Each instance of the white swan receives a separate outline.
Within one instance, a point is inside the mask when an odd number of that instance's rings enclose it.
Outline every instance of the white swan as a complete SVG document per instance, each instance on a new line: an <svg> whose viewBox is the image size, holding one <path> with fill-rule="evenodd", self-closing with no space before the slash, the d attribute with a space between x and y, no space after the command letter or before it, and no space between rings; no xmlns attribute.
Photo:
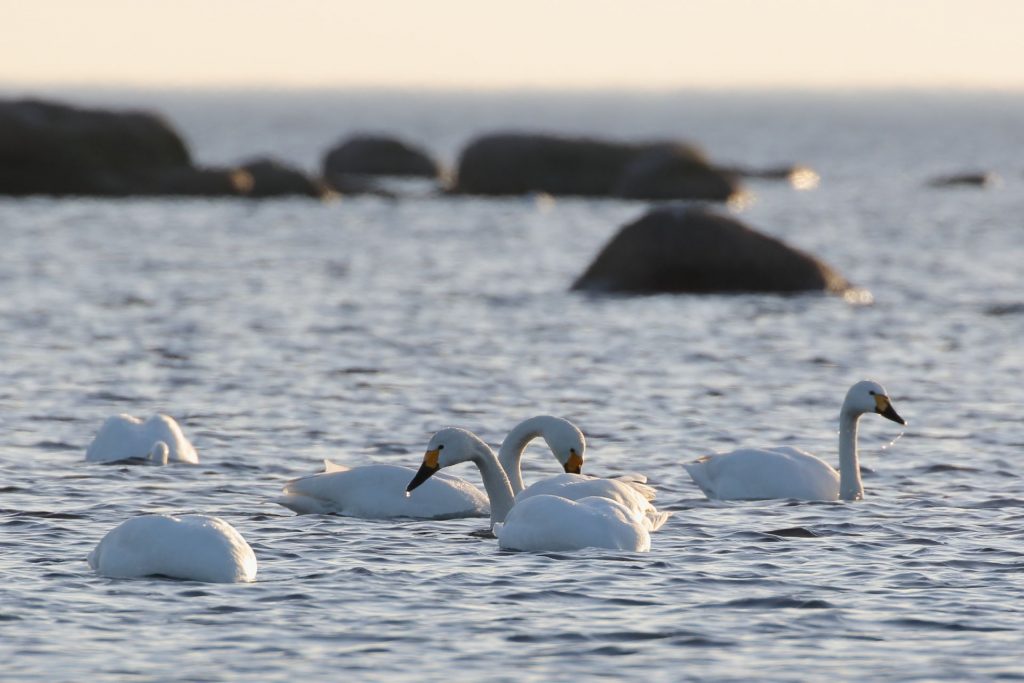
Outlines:
<svg viewBox="0 0 1024 683"><path fill-rule="evenodd" d="M550 416L538 416L525 421L513 428L503 442L497 458L508 476L517 505L525 499L540 495L552 495L573 500L594 496L612 499L627 507L631 512L643 515L647 519L651 532L660 527L670 514L657 511L652 502L656 496L654 488L646 485L646 478L641 475L625 475L613 478L601 478L581 474L585 450L585 439L581 431L570 421ZM547 477L525 487L521 470L521 456L528 442L539 435L544 435L567 473ZM560 453L556 444L562 444Z"/></svg>
<svg viewBox="0 0 1024 683"><path fill-rule="evenodd" d="M487 516L489 509L488 497L475 486L464 480L446 473L426 483L416 497L407 496L406 486L415 472L407 467L384 464L375 464L350 468L325 461L325 472L287 482L283 494L276 502L300 514L333 514L374 519L402 518L443 519ZM585 444L581 433L570 422L551 416L539 416L525 421L516 426L502 445L502 455L518 472L523 451L533 438L542 437L565 470L580 471Z"/></svg>
<svg viewBox="0 0 1024 683"><path fill-rule="evenodd" d="M787 498L803 500L860 500L863 496L863 486L860 475L857 447L857 425L861 414L873 412L900 424L907 424L896 412L884 388L878 383L866 380L854 384L848 391L839 414L839 473L830 465L809 453L793 447L781 447L758 449L744 449L706 456L683 466L709 499L742 500Z"/></svg>
<svg viewBox="0 0 1024 683"><path fill-rule="evenodd" d="M491 505L491 523L502 547L535 550L561 550L595 546L629 550L647 550L650 546L648 522L644 516L634 513L618 502L605 498L587 497L578 502L552 495L538 495L517 503L508 477L492 450L480 439L467 430L451 427L440 430L431 438L421 466L406 489L411 493L433 477L440 469L464 462L472 462L479 468ZM521 504L525 506L520 514L515 512ZM510 528L507 523L514 520Z"/></svg>
<svg viewBox="0 0 1024 683"><path fill-rule="evenodd" d="M236 529L220 518L203 515L188 515L176 516L151 514L128 519L106 534L88 557L88 564L99 574L110 577L125 578L158 575L181 579L208 582L248 582L254 580L257 572L257 561L252 549Z"/></svg>
<svg viewBox="0 0 1024 683"><path fill-rule="evenodd" d="M107 419L86 450L86 460L93 462L109 462L133 459L143 459L158 464L177 462L196 464L199 460L196 450L184 435L178 423L167 415L157 414L144 421L130 415L122 414Z"/></svg>
<svg viewBox="0 0 1024 683"><path fill-rule="evenodd" d="M515 503L503 522L495 523L494 532L501 548L528 551L566 551L592 547L631 551L649 551L651 543L647 520L622 504L609 498L594 496L573 500L553 495L540 494Z"/></svg>

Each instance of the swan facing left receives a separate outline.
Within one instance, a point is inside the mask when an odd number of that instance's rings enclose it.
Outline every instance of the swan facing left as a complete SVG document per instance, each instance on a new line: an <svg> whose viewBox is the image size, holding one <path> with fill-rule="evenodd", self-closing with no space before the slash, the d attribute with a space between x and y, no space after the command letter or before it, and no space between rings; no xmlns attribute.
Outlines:
<svg viewBox="0 0 1024 683"><path fill-rule="evenodd" d="M161 414L154 415L145 420L126 414L121 414L107 419L86 450L86 460L92 462L113 462L125 460L144 460L161 465L174 462L195 464L199 462L196 450L185 436L179 424L169 416Z"/></svg>
<svg viewBox="0 0 1024 683"><path fill-rule="evenodd" d="M88 557L88 563L98 574L115 578L128 578L148 576L162 576L179 579L221 583L254 581L257 571L257 561L252 549L236 529L220 518L203 515L185 515L179 516L152 514L128 519L107 533Z"/></svg>
<svg viewBox="0 0 1024 683"><path fill-rule="evenodd" d="M325 461L325 472L289 481L285 486L283 493L275 502L300 514L333 514L370 519L410 518L415 519L445 519L488 516L492 503L484 492L465 480L445 473L426 483L415 497L407 495L406 486L415 472L411 468L387 464L377 464L349 467ZM513 429L502 445L502 457L518 472L523 451L534 438L542 437L565 472L580 472L585 446L582 433L568 421L554 416L537 416L522 422Z"/></svg>

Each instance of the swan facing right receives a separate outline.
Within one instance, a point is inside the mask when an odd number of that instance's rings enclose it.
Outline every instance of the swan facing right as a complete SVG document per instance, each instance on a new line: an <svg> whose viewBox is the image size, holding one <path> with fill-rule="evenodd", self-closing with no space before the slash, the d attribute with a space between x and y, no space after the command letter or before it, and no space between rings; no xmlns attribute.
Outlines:
<svg viewBox="0 0 1024 683"><path fill-rule="evenodd" d="M896 411L886 390L877 382L866 380L854 384L848 391L839 414L839 471L821 459L803 450L788 446L743 449L705 456L683 466L709 499L736 500L793 499L813 501L859 500L863 498L864 489L860 474L857 441L858 421L863 414L875 413L902 425L908 424Z"/></svg>

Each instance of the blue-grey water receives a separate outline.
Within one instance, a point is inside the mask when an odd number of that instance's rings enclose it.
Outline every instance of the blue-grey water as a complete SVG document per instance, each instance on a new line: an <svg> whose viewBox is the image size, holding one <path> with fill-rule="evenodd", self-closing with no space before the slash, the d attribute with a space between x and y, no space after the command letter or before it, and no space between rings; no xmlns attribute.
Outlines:
<svg viewBox="0 0 1024 683"><path fill-rule="evenodd" d="M753 226L821 256L876 297L873 306L853 306L836 297L688 296L589 299L566 288L617 228L645 211L645 203L570 199L348 198L338 201L2 199L0 207L0 679L21 681L222 680L981 680L1024 678L1024 266L1024 96L985 94L400 95L381 93L73 93L73 101L155 106L180 128L201 162L225 164L268 152L312 171L327 147L354 130L382 130L419 142L447 162L478 131L514 127L630 138L673 136L696 141L716 160L756 165L798 160L820 172L821 186L806 192L768 181L748 183L753 199L731 209ZM476 532L486 521L381 521L295 515L271 502L287 479L319 470L321 461L418 465L430 433L445 425L465 426L496 446L513 423L540 412L567 416L587 433L589 473L644 472L673 516L642 555L601 550L553 554L503 552ZM866 376L884 383L908 427L865 416L860 437L867 497L857 503L708 502L680 467L686 459L740 445L795 444L835 461L837 408L849 384ZM110 527L143 512L215 514L236 526L257 552L260 572L254 584L218 585L156 579L114 580L94 575L85 557ZM159 412L175 415L200 452L200 466L87 465L83 451L106 416ZM1004 182L988 189L925 187L932 175L977 168L998 171ZM556 464L536 445L527 452L528 477L551 472Z"/></svg>

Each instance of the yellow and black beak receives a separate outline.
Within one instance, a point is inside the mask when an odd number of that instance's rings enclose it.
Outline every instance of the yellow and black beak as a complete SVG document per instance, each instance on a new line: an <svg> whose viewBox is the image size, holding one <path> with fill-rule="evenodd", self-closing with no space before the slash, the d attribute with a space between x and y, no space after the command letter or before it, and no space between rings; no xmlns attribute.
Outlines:
<svg viewBox="0 0 1024 683"><path fill-rule="evenodd" d="M574 449L570 449L570 456L564 465L564 470L566 473L577 474L581 473L583 462L583 457Z"/></svg>
<svg viewBox="0 0 1024 683"><path fill-rule="evenodd" d="M906 421L896 412L888 396L881 394L875 394L874 397L876 404L876 408L875 412L886 418L902 425L907 425Z"/></svg>
<svg viewBox="0 0 1024 683"><path fill-rule="evenodd" d="M435 449L426 451L421 466L408 485L406 491L407 493L411 492L422 484L440 469L438 462L439 456L439 449Z"/></svg>

